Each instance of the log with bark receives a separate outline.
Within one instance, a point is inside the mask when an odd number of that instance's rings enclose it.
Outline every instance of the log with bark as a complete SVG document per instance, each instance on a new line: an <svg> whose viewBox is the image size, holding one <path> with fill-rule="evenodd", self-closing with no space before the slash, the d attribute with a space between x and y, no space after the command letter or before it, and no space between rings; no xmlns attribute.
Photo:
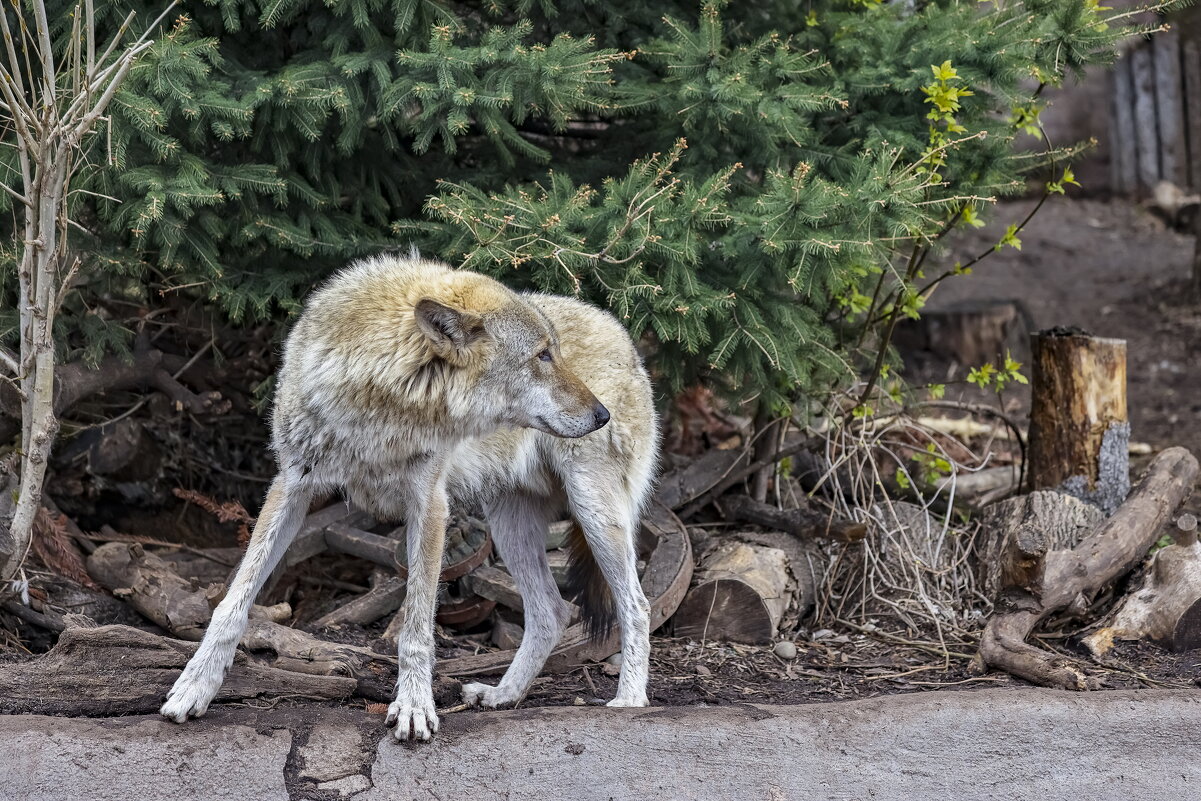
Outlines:
<svg viewBox="0 0 1201 801"><path fill-rule="evenodd" d="M1057 489L1095 504L1110 514L1121 504L1129 490L1129 428L1126 399L1126 341L1096 337L1079 330L1059 328L1039 332L1032 336L1032 379L1029 445L1027 452L1029 489Z"/></svg>
<svg viewBox="0 0 1201 801"><path fill-rule="evenodd" d="M759 644L772 642L792 598L787 556L781 549L725 539L701 559L697 575L697 584L688 593L673 619L675 635L701 640L727 640L750 644Z"/></svg>
<svg viewBox="0 0 1201 801"><path fill-rule="evenodd" d="M1068 689L1087 689L1096 685L1079 665L1026 642L1035 627L1049 615L1063 609L1075 614L1083 613L1097 593L1137 566L1158 536L1161 527L1190 494L1198 476L1198 462L1186 449L1175 447L1161 452L1152 462L1138 484L1112 516L1102 522L1073 549L1052 549L1047 533L1031 527L1016 526L1016 532L1003 547L1000 583L1003 589L994 613L982 633L976 667L995 667L1040 685Z"/></svg>

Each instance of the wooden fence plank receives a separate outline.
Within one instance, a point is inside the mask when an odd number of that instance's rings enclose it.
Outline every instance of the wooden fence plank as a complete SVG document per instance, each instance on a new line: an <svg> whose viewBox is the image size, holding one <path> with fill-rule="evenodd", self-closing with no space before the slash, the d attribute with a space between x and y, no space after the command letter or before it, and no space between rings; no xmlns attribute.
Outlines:
<svg viewBox="0 0 1201 801"><path fill-rule="evenodd" d="M1150 42L1155 76L1156 112L1160 154L1160 178L1171 182L1181 187L1187 186L1189 181L1185 135L1179 36L1175 30L1169 30L1156 35Z"/></svg>
<svg viewBox="0 0 1201 801"><path fill-rule="evenodd" d="M1190 185L1193 191L1201 191L1201 39L1192 39L1184 41L1182 50L1184 81L1184 94L1188 136L1187 140L1190 168Z"/></svg>
<svg viewBox="0 0 1201 801"><path fill-rule="evenodd" d="M1136 138L1137 168L1140 190L1149 193L1160 180L1159 147L1155 101L1155 80L1153 58L1149 47L1140 42L1131 53L1134 96L1134 118Z"/></svg>
<svg viewBox="0 0 1201 801"><path fill-rule="evenodd" d="M1135 194L1138 188L1136 146L1131 61L1127 50L1125 56L1118 61L1112 73L1113 99L1113 112L1111 118L1111 139L1110 148L1115 191L1120 194Z"/></svg>

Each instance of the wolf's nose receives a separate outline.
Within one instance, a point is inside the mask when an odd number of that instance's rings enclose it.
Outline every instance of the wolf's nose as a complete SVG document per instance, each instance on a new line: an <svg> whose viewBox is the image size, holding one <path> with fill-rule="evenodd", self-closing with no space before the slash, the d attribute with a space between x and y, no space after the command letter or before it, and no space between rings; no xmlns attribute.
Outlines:
<svg viewBox="0 0 1201 801"><path fill-rule="evenodd" d="M610 413L604 405L598 403L594 410L594 420L598 429L608 423L610 419Z"/></svg>

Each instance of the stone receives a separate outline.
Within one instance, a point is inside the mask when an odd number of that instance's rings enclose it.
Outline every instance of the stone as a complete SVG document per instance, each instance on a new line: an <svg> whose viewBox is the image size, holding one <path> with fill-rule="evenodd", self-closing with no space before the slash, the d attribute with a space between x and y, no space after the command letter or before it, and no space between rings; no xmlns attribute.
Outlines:
<svg viewBox="0 0 1201 801"><path fill-rule="evenodd" d="M343 778L361 772L370 758L365 754L363 736L358 729L344 724L321 724L312 729L305 743L297 748L301 766L299 776L319 782L326 782Z"/></svg>
<svg viewBox="0 0 1201 801"><path fill-rule="evenodd" d="M795 659L798 653L796 645L789 641L780 641L773 647L773 653L778 657L782 659L789 660Z"/></svg>

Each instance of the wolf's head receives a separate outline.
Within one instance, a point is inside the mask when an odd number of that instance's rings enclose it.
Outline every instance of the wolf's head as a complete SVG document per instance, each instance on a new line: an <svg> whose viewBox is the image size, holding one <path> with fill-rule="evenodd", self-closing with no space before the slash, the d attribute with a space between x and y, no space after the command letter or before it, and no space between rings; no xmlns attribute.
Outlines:
<svg viewBox="0 0 1201 801"><path fill-rule="evenodd" d="M499 302L487 303L487 311L479 312L431 296L420 299L413 308L418 328L427 339L435 356L457 369L469 369L475 374L471 396L461 401L471 407L470 413L492 417L496 424L533 428L560 437L580 437L602 428L609 420L609 412L562 358L558 334L546 315L530 299L497 286L502 296ZM447 397L448 404L459 400Z"/></svg>

